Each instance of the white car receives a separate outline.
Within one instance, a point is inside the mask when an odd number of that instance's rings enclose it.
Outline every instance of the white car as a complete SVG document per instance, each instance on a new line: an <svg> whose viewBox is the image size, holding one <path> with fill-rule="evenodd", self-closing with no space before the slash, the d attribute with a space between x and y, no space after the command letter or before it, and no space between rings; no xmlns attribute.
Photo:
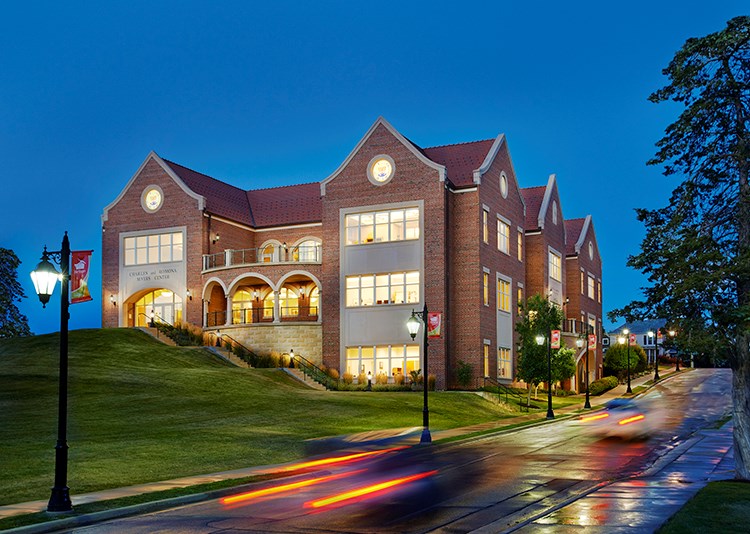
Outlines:
<svg viewBox="0 0 750 534"><path fill-rule="evenodd" d="M638 402L632 399L617 398L608 402L603 410L584 415L579 418L579 423L592 434L605 437L618 437L626 439L646 438L661 427L661 418L658 411L650 410L647 402Z"/></svg>

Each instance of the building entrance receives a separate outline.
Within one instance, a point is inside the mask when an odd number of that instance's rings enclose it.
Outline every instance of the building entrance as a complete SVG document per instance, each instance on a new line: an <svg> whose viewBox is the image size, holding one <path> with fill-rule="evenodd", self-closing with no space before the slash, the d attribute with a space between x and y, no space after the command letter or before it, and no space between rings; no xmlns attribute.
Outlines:
<svg viewBox="0 0 750 534"><path fill-rule="evenodd" d="M154 321L167 323L173 325L182 320L182 310L183 304L182 299L170 290L164 289L155 289L142 296L134 305L134 326L148 326L151 321L152 312Z"/></svg>

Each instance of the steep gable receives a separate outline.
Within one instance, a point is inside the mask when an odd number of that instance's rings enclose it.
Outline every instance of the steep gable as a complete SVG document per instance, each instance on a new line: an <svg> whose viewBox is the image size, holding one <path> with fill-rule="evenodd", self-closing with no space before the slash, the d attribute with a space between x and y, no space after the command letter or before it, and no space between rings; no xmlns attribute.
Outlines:
<svg viewBox="0 0 750 534"><path fill-rule="evenodd" d="M448 178L455 187L469 187L475 185L475 171L481 168L496 140L490 139L464 143L440 146L422 149L424 154L433 161L442 165L446 168Z"/></svg>

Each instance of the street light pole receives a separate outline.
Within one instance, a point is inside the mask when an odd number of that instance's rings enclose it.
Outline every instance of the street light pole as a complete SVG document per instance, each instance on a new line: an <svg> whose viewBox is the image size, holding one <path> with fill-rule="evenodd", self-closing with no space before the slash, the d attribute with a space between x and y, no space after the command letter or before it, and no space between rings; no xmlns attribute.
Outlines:
<svg viewBox="0 0 750 534"><path fill-rule="evenodd" d="M631 385L630 362L630 335L628 329L624 329L623 331L625 334L627 345L627 386L626 393L632 393Z"/></svg>
<svg viewBox="0 0 750 534"><path fill-rule="evenodd" d="M72 511L72 504L67 483L67 468L68 456L67 431L68 353L69 293L70 265L70 246L67 232L65 232L60 251L48 252L45 247L41 261L32 273L32 279L37 293L44 307L50 299L58 274L50 262L50 258L59 263L61 270L59 277L61 282L60 335L60 360L58 408L58 434L55 449L55 471L54 482L47 508L47 512L67 512Z"/></svg>
<svg viewBox="0 0 750 534"><path fill-rule="evenodd" d="M656 333L649 331L648 334L649 337L653 337L654 343L654 382L656 382L660 379L658 365L658 328Z"/></svg>
<svg viewBox="0 0 750 534"><path fill-rule="evenodd" d="M576 345L581 348L585 342L586 346L585 365L586 383L586 395L585 400L584 409L591 409L589 389L589 338L588 340L589 333L589 329L587 326L586 330L585 339L580 339L580 338L576 341Z"/></svg>
<svg viewBox="0 0 750 534"><path fill-rule="evenodd" d="M677 351L675 354L676 365L675 372L679 372L680 371L679 360L679 354ZM674 330L669 330L669 335L672 339L672 343L674 343L674 338L676 335L676 331Z"/></svg>
<svg viewBox="0 0 750 534"><path fill-rule="evenodd" d="M419 329L420 320L423 327L423 343L424 347L423 378L423 431L420 439L420 443L429 443L432 441L429 429L428 389L428 309L425 302L422 312L416 312L412 309L412 314L407 323L408 330L413 340L414 340Z"/></svg>

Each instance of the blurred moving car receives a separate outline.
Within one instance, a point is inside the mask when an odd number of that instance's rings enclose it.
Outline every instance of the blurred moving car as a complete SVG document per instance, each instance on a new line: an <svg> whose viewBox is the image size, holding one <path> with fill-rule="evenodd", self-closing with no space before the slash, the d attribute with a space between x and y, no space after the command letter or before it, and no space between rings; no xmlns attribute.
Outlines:
<svg viewBox="0 0 750 534"><path fill-rule="evenodd" d="M617 437L625 439L643 439L660 429L662 425L661 411L655 409L647 402L641 402L631 399L618 398L608 402L602 410L580 417L579 422L583 428L592 434L604 437Z"/></svg>

